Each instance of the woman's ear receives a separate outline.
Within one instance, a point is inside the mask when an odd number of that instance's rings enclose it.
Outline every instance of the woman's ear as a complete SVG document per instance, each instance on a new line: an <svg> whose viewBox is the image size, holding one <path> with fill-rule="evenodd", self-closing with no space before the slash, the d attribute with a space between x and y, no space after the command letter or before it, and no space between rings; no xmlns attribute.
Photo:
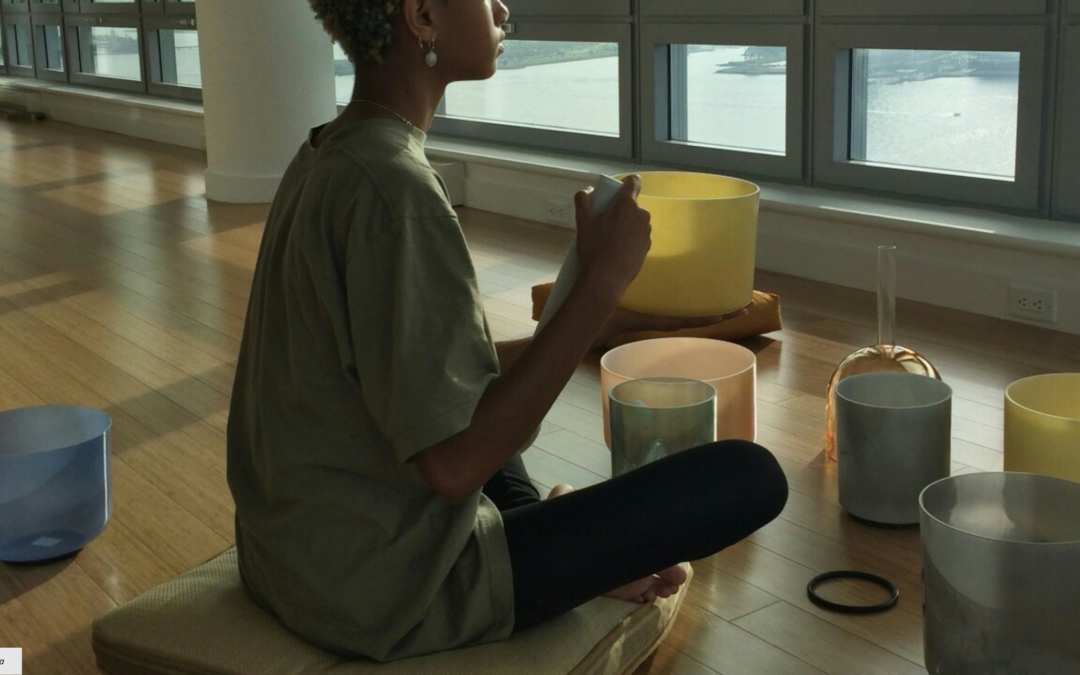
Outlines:
<svg viewBox="0 0 1080 675"><path fill-rule="evenodd" d="M444 0L402 0L402 14L407 32L411 34L414 39L421 42L433 42L436 37L436 17L433 9L437 2L444 2Z"/></svg>

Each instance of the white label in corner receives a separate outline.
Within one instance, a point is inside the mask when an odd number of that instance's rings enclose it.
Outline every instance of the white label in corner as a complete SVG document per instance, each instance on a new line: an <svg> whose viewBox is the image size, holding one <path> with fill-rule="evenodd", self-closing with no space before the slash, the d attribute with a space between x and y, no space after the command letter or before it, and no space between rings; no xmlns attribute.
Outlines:
<svg viewBox="0 0 1080 675"><path fill-rule="evenodd" d="M0 647L0 675L22 675L22 648L8 648Z"/></svg>

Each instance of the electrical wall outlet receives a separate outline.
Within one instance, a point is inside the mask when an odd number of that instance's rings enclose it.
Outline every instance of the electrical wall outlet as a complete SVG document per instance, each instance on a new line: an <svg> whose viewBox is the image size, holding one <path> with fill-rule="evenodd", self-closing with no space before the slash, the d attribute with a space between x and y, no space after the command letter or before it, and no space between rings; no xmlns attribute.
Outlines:
<svg viewBox="0 0 1080 675"><path fill-rule="evenodd" d="M558 198L549 198L546 203L546 215L545 219L547 222L568 225L572 224L571 216L573 212L570 202L564 199Z"/></svg>
<svg viewBox="0 0 1080 675"><path fill-rule="evenodd" d="M1057 323L1057 294L1056 290L1017 285L1009 285L1008 290L1008 314L1013 316L1052 323Z"/></svg>

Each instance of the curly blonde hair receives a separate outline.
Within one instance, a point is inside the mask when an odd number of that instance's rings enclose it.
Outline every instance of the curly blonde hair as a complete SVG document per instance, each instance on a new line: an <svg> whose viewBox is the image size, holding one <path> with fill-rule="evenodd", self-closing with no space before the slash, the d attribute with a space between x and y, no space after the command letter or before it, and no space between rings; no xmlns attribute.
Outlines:
<svg viewBox="0 0 1080 675"><path fill-rule="evenodd" d="M393 39L393 20L401 12L401 0L309 0L310 5L328 33L340 46L353 63L381 63L386 52Z"/></svg>

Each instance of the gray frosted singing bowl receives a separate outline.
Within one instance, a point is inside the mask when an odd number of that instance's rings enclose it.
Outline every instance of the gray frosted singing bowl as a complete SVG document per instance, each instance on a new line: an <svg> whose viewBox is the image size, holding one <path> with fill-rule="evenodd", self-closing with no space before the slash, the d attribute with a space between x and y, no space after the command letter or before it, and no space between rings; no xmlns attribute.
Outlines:
<svg viewBox="0 0 1080 675"><path fill-rule="evenodd" d="M0 562L37 562L61 557L78 551L103 531L111 515L110 462L109 454L111 418L102 411L73 405L51 405L16 409L0 413Z"/></svg>
<svg viewBox="0 0 1080 675"><path fill-rule="evenodd" d="M954 476L930 484L920 495L924 574L924 629L926 666L931 675L1075 675L1080 672L1080 499L1080 483L1027 473L988 473Z"/></svg>
<svg viewBox="0 0 1080 675"><path fill-rule="evenodd" d="M835 390L837 473L840 504L852 515L874 523L894 525L912 525L920 522L919 495L926 486L950 475L952 390L948 385L934 378L907 373L886 372L854 375L840 381Z"/></svg>

